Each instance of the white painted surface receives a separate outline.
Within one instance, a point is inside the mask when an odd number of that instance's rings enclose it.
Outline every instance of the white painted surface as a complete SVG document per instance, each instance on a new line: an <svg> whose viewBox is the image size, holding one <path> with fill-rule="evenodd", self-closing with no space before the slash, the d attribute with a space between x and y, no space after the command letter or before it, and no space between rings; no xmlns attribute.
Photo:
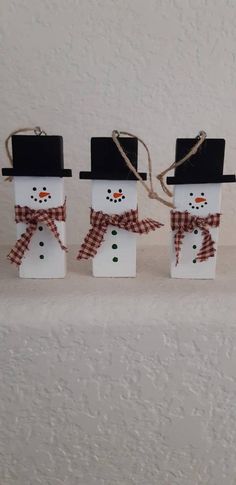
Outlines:
<svg viewBox="0 0 236 485"><path fill-rule="evenodd" d="M90 183L79 179L79 170L90 170L90 136L110 136L113 129L132 131L143 138L150 147L153 163L154 175L174 161L176 137L194 137L200 129L205 129L210 137L222 137L226 138L225 173L234 173L236 156L235 130L236 76L235 35L236 0L131 0L1 0L1 78L0 101L1 110L0 131L0 156L1 166L7 166L3 140L15 128L40 124L50 134L62 134L64 139L65 166L73 169L73 178L65 181L67 189L69 211L68 226L68 242L79 245L88 226L87 210L91 201ZM139 187L139 209L142 216L156 218L166 225L157 233L150 233L149 238L141 238L140 245L169 244L169 212L167 208L147 198L145 191ZM229 245L236 243L236 222L235 213L236 184L225 184L222 211L224 215L220 235L220 243ZM0 227L0 241L10 245L15 240L15 228L9 215L12 211L14 199L10 185L1 180ZM146 156L140 148L140 170L146 168Z"/></svg>
<svg viewBox="0 0 236 485"><path fill-rule="evenodd" d="M68 274L65 280L20 280L16 278L17 270L5 260L6 246L0 252L0 397L0 471L0 485L235 485L236 441L235 427L236 419L235 393L236 339L235 317L236 313L235 285L236 277L236 248L219 248L217 278L208 281L169 279L167 248L147 247L138 251L136 279L99 279L91 277L89 260L75 266L76 247L70 248Z"/></svg>
<svg viewBox="0 0 236 485"><path fill-rule="evenodd" d="M171 278L186 278L211 279L215 277L218 239L220 226L218 228L210 227L209 231L212 237L216 251L214 257L210 257L205 261L199 262L195 259L202 245L203 237L200 230L196 228L197 234L193 231L189 233L185 233L181 247L178 265L176 267L176 256L174 244L174 236L177 231L173 231L171 235ZM176 185L174 189L174 203L176 210L183 212L187 211L192 215L205 217L209 214L221 213L221 188L222 184L187 184L185 185Z"/></svg>
<svg viewBox="0 0 236 485"><path fill-rule="evenodd" d="M136 276L136 234L127 231L111 225L109 225L102 244L92 261L93 271L93 275L97 277L132 277ZM137 181L111 180L92 180L92 206L94 210L98 211L100 210L108 214L121 214L132 209L137 209Z"/></svg>
<svg viewBox="0 0 236 485"><path fill-rule="evenodd" d="M66 273L66 252L61 249L58 241L46 225L39 222L37 228L30 242L28 251L26 251L19 269L19 276L22 278L63 278ZM64 182L63 178L53 177L14 177L15 195L15 204L22 206L27 206L33 209L47 209L63 205L65 200L64 186ZM66 246L65 227L65 222L54 220L57 227L62 243ZM27 224L23 223L17 223L17 238L20 238L21 234L25 232Z"/></svg>

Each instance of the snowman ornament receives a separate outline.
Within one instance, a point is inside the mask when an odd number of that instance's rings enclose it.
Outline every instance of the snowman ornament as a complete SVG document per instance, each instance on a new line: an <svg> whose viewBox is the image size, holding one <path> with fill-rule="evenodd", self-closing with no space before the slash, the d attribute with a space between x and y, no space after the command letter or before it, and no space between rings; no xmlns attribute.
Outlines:
<svg viewBox="0 0 236 485"><path fill-rule="evenodd" d="M174 204L175 208L171 213L172 242L171 247L171 278L211 279L215 278L217 245L219 232L221 203L221 191L222 183L229 182L235 182L235 175L223 175L225 139L205 139L196 154L175 169L174 177L167 177L167 184L174 185ZM176 148L176 160L182 159L195 143L195 139L177 139Z"/></svg>
<svg viewBox="0 0 236 485"><path fill-rule="evenodd" d="M90 221L92 227L86 237L80 249L77 259L85 259L92 258L93 276L98 277L136 277L136 238L137 234L147 233L151 230L155 230L163 225L151 219L138 220L137 201L137 180L135 176L128 168L112 139L108 137L97 137L91 139L91 172L80 172L80 179L92 179L92 203ZM137 138L125 138L120 138L120 143L137 171L137 158L138 142ZM143 180L146 180L146 173L139 173Z"/></svg>
<svg viewBox="0 0 236 485"><path fill-rule="evenodd" d="M66 209L63 177L71 177L71 170L63 168L63 140L61 136L12 135L12 149L13 167L3 169L1 174L13 177L15 193L15 220L17 224L17 240L15 245L9 253L8 258L19 267L19 277L24 278L63 278L66 273L66 236L65 229Z"/></svg>

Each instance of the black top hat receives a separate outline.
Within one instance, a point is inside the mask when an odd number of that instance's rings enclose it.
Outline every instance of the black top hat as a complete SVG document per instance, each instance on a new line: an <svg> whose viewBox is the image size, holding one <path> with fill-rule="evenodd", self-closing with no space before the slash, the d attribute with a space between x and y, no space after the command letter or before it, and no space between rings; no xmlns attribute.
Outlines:
<svg viewBox="0 0 236 485"><path fill-rule="evenodd" d="M137 180L136 176L130 171L112 138L108 137L96 137L91 139L91 171L80 171L80 179L126 180ZM138 142L137 138L125 138L118 138L121 145L135 169L137 170L137 162ZM146 180L146 173L139 173L143 180Z"/></svg>
<svg viewBox="0 0 236 485"><path fill-rule="evenodd" d="M43 135L39 136L35 135L12 135L12 148L13 168L2 168L2 175L11 176L28 176L71 177L72 173L70 169L64 169L63 148L63 138L60 136L51 136Z"/></svg>
<svg viewBox="0 0 236 485"><path fill-rule="evenodd" d="M198 183L202 184L209 183L214 183L235 182L236 180L235 175L223 175L224 156L225 146L225 139L205 139L195 155L192 156L182 164L175 168L175 174L171 177L167 177L167 185L186 184L193 184ZM196 139L176 139L176 161L182 159L190 150L196 142Z"/></svg>

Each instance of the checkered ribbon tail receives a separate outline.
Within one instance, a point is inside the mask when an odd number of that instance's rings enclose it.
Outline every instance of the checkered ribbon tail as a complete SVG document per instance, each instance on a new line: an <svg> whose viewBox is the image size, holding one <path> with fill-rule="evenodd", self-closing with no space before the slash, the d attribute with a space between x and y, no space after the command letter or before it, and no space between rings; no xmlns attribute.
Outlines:
<svg viewBox="0 0 236 485"><path fill-rule="evenodd" d="M104 239L105 234L109 225L115 226L134 233L144 234L155 230L164 225L157 221L147 218L149 219L138 220L138 209L128 211L122 214L116 215L109 215L105 213L91 209L90 219L91 227L82 244L77 257L77 260L93 258L96 254Z"/></svg>
<svg viewBox="0 0 236 485"><path fill-rule="evenodd" d="M200 217L191 215L188 211L183 212L177 211L171 211L171 227L172 231L176 231L174 238L174 242L176 257L176 267L179 262L180 253L182 244L184 239L185 233L191 232L195 229L199 229L201 232L203 238L202 245L195 259L200 262L206 261L210 257L214 257L216 249L214 247L214 242L211 236L209 229L211 227L218 227L220 223L220 213L210 214L205 217Z"/></svg>
<svg viewBox="0 0 236 485"><path fill-rule="evenodd" d="M18 223L22 222L27 224L26 230L16 242L14 246L11 250L7 257L10 261L20 267L24 255L26 250L28 250L31 239L37 228L38 223L44 223L50 230L57 240L62 250L67 251L67 248L63 244L60 238L56 225L54 221L66 221L66 201L62 206L46 209L40 209L38 210L32 209L26 206L15 205L15 222Z"/></svg>

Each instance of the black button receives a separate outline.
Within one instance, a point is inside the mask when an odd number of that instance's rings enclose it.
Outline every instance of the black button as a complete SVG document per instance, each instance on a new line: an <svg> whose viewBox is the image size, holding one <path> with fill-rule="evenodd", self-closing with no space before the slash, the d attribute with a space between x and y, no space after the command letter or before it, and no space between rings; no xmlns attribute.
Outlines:
<svg viewBox="0 0 236 485"><path fill-rule="evenodd" d="M117 249L118 248L117 244L113 244L112 247L112 249Z"/></svg>
<svg viewBox="0 0 236 485"><path fill-rule="evenodd" d="M44 227L40 226L38 227L39 231L42 231L44 229L42 228Z"/></svg>
<svg viewBox="0 0 236 485"><path fill-rule="evenodd" d="M44 246L44 242L40 241L42 242L39 242L40 247L41 246Z"/></svg>
<svg viewBox="0 0 236 485"><path fill-rule="evenodd" d="M117 231L116 230L112 230L112 235L117 235Z"/></svg>
<svg viewBox="0 0 236 485"><path fill-rule="evenodd" d="M198 234L198 230L194 230L194 234Z"/></svg>
<svg viewBox="0 0 236 485"><path fill-rule="evenodd" d="M192 246L194 250L195 249L198 247L195 245Z"/></svg>
<svg viewBox="0 0 236 485"><path fill-rule="evenodd" d="M196 263L196 259L195 260L194 258L193 263Z"/></svg>
<svg viewBox="0 0 236 485"><path fill-rule="evenodd" d="M44 259L44 255L40 255L40 259Z"/></svg>
<svg viewBox="0 0 236 485"><path fill-rule="evenodd" d="M113 260L113 262L118 262L118 258L116 257L114 257Z"/></svg>

